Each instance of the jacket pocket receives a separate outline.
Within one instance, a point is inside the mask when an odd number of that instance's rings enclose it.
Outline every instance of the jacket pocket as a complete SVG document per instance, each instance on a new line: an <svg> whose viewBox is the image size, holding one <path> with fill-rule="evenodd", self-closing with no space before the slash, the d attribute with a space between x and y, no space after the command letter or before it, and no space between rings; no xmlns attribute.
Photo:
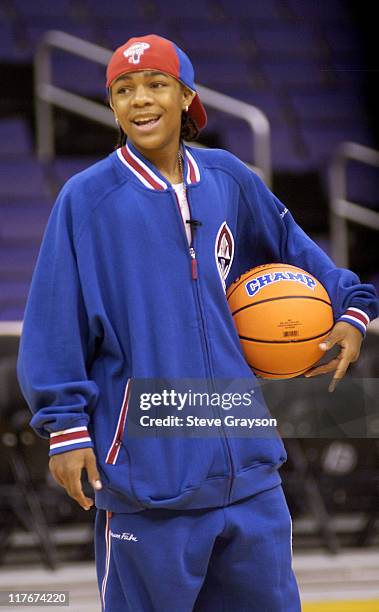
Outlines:
<svg viewBox="0 0 379 612"><path fill-rule="evenodd" d="M113 439L106 456L105 463L115 465L117 461L120 450L125 429L126 422L130 398L131 388L131 379L129 379L126 385L122 405L119 414L118 420Z"/></svg>

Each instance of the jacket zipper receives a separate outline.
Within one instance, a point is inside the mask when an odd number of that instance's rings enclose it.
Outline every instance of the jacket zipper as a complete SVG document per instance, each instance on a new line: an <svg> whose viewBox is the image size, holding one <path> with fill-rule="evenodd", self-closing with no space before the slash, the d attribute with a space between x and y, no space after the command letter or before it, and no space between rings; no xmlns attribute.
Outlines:
<svg viewBox="0 0 379 612"><path fill-rule="evenodd" d="M191 273L193 281L198 279L197 262L195 249L191 245L189 249L189 250L191 258L192 258L191 265Z"/></svg>
<svg viewBox="0 0 379 612"><path fill-rule="evenodd" d="M125 429L127 415L130 397L131 379L129 379L126 385L122 405L120 410L117 424L113 440L106 457L105 463L115 465L117 460L121 445Z"/></svg>
<svg viewBox="0 0 379 612"><path fill-rule="evenodd" d="M207 368L210 375L212 390L215 391L215 387L213 371L211 363L209 345L206 332L206 327L199 289L199 285L197 282L195 290L200 315L201 329L204 341ZM189 247L189 252L191 259L191 274L192 280L198 280L198 271L196 253L194 246L195 239L193 227L197 229L197 225L191 226L191 243ZM225 431L223 425L221 427L223 433L229 461L231 474L229 488L228 497L229 503L231 498L231 493L235 470L230 445ZM188 244L187 236L185 230L177 196L175 191L175 198L182 228L182 235L184 231L185 244ZM190 202L188 185L187 187L186 194L190 215L191 220L192 218L192 212Z"/></svg>
<svg viewBox="0 0 379 612"><path fill-rule="evenodd" d="M200 315L201 324L202 332L204 340L207 364L210 375L211 387L213 392L216 392L216 386L215 386L213 370L211 363L209 346L206 332L205 321L201 300L199 292L199 286L200 285L196 284L196 289L197 299ZM231 498L231 494L235 472L233 459L228 437L226 433L223 425L220 425L224 435L224 439L227 451L230 467L230 479L228 495L228 501L230 502Z"/></svg>

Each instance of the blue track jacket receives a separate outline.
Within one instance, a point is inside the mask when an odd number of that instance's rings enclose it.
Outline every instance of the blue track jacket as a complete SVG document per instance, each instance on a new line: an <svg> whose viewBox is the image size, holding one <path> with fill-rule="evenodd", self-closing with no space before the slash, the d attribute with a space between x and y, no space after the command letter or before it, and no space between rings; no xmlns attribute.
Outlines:
<svg viewBox="0 0 379 612"><path fill-rule="evenodd" d="M130 143L72 178L64 186L52 210L34 272L26 308L18 361L18 375L21 388L33 414L31 425L41 436L50 437L51 455L87 447L94 447L104 489L96 494L96 507L117 512L133 512L155 507L186 509L222 506L279 484L278 468L287 457L279 436L263 439L230 437L223 428L219 436L203 439L167 438L127 439L127 413L132 380L142 378L249 379L256 389L257 382L244 358L224 292L234 279L252 267L271 262L283 262L301 267L319 279L330 295L336 320L345 320L363 331L378 312L374 287L361 283L353 272L338 268L299 227L285 206L272 194L259 177L234 156L224 150L184 148L184 172L192 220L200 220L190 247L172 186Z"/></svg>

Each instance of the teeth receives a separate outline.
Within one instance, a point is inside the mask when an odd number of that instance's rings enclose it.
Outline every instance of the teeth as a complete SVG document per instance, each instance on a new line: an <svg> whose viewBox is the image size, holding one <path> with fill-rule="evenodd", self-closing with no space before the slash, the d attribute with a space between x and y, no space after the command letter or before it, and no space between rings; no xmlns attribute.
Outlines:
<svg viewBox="0 0 379 612"><path fill-rule="evenodd" d="M134 122L138 125L145 125L145 124L153 122L157 120L158 118L159 117L155 117L153 118L141 120L135 120Z"/></svg>

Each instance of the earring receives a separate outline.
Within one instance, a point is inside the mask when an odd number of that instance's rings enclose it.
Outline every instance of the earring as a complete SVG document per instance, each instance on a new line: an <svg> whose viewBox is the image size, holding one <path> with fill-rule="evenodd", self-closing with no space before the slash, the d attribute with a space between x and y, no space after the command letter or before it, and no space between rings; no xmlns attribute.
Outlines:
<svg viewBox="0 0 379 612"><path fill-rule="evenodd" d="M185 112L188 112L189 107L190 106L186 105L185 110Z"/></svg>
<svg viewBox="0 0 379 612"><path fill-rule="evenodd" d="M113 118L115 119L115 122L118 127L119 127L120 123L119 125L119 121L117 117Z"/></svg>

